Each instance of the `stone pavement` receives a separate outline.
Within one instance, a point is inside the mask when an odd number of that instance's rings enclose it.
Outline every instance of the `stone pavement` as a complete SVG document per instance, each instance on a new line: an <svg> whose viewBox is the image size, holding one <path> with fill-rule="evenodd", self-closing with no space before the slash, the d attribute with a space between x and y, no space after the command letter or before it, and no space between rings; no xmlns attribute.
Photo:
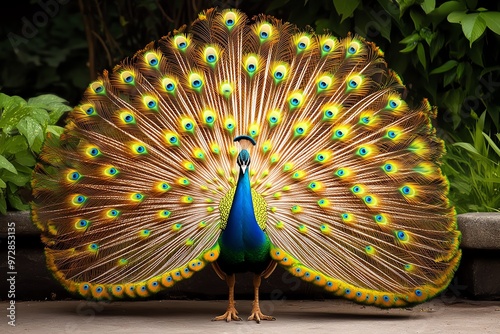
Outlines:
<svg viewBox="0 0 500 334"><path fill-rule="evenodd" d="M365 307L343 300L308 301L294 300L265 300L261 302L263 312L277 317L276 321L264 321L259 324L247 321L226 323L209 321L214 316L224 312L226 305L226 301L204 301L176 300L98 303L74 300L68 301L25 301L15 303L16 326L12 327L7 324L7 302L0 302L0 306L4 314L0 329L0 333L135 333L242 333L346 333L353 334L368 333L372 334L391 333L441 333L466 334L470 333L489 334L500 334L500 301L474 301L470 300L438 298L410 309L396 309L384 310L371 307ZM236 305L242 318L246 319L251 310L251 300L239 300Z"/></svg>

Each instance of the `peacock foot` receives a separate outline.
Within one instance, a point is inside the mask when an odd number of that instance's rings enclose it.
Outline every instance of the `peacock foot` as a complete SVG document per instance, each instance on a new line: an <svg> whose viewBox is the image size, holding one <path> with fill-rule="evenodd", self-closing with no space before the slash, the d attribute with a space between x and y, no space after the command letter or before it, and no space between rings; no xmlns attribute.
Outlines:
<svg viewBox="0 0 500 334"><path fill-rule="evenodd" d="M259 307L258 306L253 308L252 313L248 318L248 321L254 320L255 321L259 324L261 320L268 320L272 321L276 320L276 318L272 316L265 315L261 312Z"/></svg>
<svg viewBox="0 0 500 334"><path fill-rule="evenodd" d="M227 310L223 315L219 316L213 318L212 321L217 321L226 320L224 321L229 322L232 320L238 321L242 321L242 320L238 315L238 314L237 310L233 307L229 306Z"/></svg>

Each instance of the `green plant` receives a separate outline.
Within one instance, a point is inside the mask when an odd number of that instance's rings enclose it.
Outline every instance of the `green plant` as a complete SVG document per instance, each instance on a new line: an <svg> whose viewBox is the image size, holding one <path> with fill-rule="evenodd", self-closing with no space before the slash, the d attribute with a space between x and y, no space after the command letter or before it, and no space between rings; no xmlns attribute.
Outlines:
<svg viewBox="0 0 500 334"><path fill-rule="evenodd" d="M484 132L485 112L477 120L475 128L469 131L471 142L456 142L452 144L447 144L447 152L444 157L444 162L442 168L444 173L448 178L450 182L450 192L449 197L452 203L456 207L457 213L461 213L473 211L500 211L500 149L494 142L490 136ZM500 139L500 134L496 134L496 138Z"/></svg>
<svg viewBox="0 0 500 334"><path fill-rule="evenodd" d="M43 95L26 100L18 96L9 96L0 92L0 213L5 214L8 208L19 210L29 209L27 203L30 192L30 181L33 168L36 163L36 158L41 149L46 134L51 133L58 138L64 129L56 124L63 114L71 109L62 98L52 95Z"/></svg>

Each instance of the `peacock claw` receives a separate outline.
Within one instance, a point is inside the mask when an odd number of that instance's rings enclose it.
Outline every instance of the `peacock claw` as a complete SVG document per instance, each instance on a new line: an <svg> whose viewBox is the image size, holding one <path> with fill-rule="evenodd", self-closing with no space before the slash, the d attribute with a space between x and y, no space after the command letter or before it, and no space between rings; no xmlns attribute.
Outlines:
<svg viewBox="0 0 500 334"><path fill-rule="evenodd" d="M219 316L213 318L212 321L217 321L226 320L224 321L229 322L232 320L238 321L242 321L242 320L238 315L238 313L235 308L228 308L226 312L223 315Z"/></svg>
<svg viewBox="0 0 500 334"><path fill-rule="evenodd" d="M252 312L252 314L248 317L248 321L254 320L255 321L259 324L261 320L265 320L274 321L276 320L276 318L272 316L264 315L259 309L255 310L255 308Z"/></svg>

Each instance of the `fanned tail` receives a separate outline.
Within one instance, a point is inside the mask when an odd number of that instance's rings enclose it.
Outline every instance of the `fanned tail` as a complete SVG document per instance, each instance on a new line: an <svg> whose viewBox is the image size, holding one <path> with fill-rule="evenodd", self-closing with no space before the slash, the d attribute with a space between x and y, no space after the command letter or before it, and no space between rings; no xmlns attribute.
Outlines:
<svg viewBox="0 0 500 334"><path fill-rule="evenodd" d="M33 178L34 196L33 219L42 232L49 267L67 288L91 299L146 296L187 278L219 257L217 239L227 220L236 183L238 146L232 140L239 135L250 135L258 144L251 150L251 180L256 219L273 243L271 256L296 276L356 302L384 307L405 306L430 299L447 286L460 259L459 240L454 211L447 202L448 185L439 168L443 147L432 126L434 111L426 101L413 109L400 97L404 87L398 76L386 67L381 50L354 34L342 39L326 34L320 36L269 16L260 15L249 21L239 10L208 10L201 13L188 32L184 27L149 45L89 85L79 106L72 111L61 141L47 140Z"/></svg>

